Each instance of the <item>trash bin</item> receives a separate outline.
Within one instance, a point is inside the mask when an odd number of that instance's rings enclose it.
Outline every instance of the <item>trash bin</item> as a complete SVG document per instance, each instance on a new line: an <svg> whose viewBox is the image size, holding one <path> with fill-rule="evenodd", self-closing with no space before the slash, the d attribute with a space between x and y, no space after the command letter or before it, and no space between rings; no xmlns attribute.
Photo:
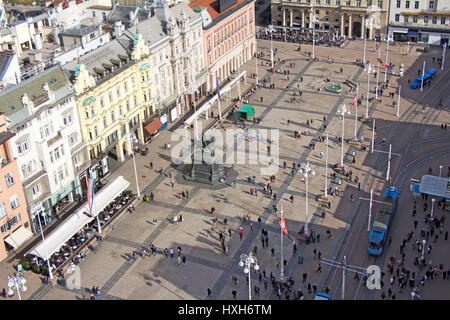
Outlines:
<svg viewBox="0 0 450 320"><path fill-rule="evenodd" d="M298 256L298 264L303 264L303 258L300 253Z"/></svg>

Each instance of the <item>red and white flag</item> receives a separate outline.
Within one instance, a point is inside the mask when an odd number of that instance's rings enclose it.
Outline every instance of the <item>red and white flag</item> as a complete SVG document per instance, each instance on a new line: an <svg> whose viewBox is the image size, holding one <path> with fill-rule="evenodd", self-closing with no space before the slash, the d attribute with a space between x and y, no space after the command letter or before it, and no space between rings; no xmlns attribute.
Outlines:
<svg viewBox="0 0 450 320"><path fill-rule="evenodd" d="M357 108L358 98L356 94L354 97L354 108Z"/></svg>
<svg viewBox="0 0 450 320"><path fill-rule="evenodd" d="M288 232L286 226L285 220L283 216L282 216L280 221L280 225L282 229L283 232L287 235L288 235Z"/></svg>

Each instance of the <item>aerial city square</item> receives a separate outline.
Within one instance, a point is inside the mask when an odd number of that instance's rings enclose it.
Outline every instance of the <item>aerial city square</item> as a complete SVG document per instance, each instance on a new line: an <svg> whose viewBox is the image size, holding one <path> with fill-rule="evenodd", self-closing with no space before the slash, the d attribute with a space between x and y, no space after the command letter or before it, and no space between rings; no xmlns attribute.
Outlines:
<svg viewBox="0 0 450 320"><path fill-rule="evenodd" d="M450 79L446 56L450 33L450 0L88 0L0 0L0 227L0 300L226 300L230 301L341 300L450 300L450 267L449 222L450 202Z"/></svg>

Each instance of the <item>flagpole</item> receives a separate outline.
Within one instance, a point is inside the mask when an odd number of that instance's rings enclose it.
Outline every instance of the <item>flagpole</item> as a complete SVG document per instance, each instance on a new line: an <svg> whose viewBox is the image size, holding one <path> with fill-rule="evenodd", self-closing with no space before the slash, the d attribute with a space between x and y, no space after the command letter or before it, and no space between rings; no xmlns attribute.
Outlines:
<svg viewBox="0 0 450 320"><path fill-rule="evenodd" d="M280 264L281 268L280 281L284 281L284 268L283 251L283 229L280 224L280 229L281 247L280 251L281 253L281 259ZM282 206L281 204L281 208L280 212L281 216L281 221L283 221L283 211Z"/></svg>
<svg viewBox="0 0 450 320"><path fill-rule="evenodd" d="M423 63L423 71L422 76L421 87L421 91L423 91L423 86L424 78L425 64L425 60Z"/></svg>
<svg viewBox="0 0 450 320"><path fill-rule="evenodd" d="M328 175L327 171L328 167L328 131L326 134L326 164L325 181L325 198L327 198L327 188L328 182L327 184Z"/></svg>

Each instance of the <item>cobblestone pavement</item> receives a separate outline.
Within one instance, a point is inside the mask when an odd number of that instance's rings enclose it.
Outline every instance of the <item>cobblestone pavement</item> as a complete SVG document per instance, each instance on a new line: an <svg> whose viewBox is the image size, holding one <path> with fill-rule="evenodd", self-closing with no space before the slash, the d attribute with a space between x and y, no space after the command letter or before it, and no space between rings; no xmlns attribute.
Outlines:
<svg viewBox="0 0 450 320"><path fill-rule="evenodd" d="M361 151L352 144L344 144L345 167L361 178L361 192L354 184L343 179L344 197L329 197L331 205L324 220L319 214L324 210L314 198L324 193L325 179L325 159L320 157L320 152L325 152L325 142L317 142L314 150L307 146L324 134L324 122L331 139L342 134L342 121L337 114L340 104L348 104L351 114L345 117L345 139L353 138L355 130L355 110L352 106L354 93L347 85L339 95L322 90L328 77L331 83L341 83L348 79L359 84L359 94L366 96L367 86L367 72L353 63L356 58L361 58L363 42L354 40L344 49L315 47L319 62L307 61L306 54L297 51L297 45L274 42L274 47L279 49L275 59L286 60L280 67L281 71L289 70L289 75L267 73L268 58L257 59L259 80L270 77L275 89L262 88L249 98L248 104L255 106L255 116L262 118L261 124L251 124L252 129L279 129L279 141L280 167L271 186L278 197L274 200L259 191L258 196L250 195L247 177L255 175L259 189L269 178L259 172L262 165L236 164L236 183L213 186L190 182L183 179L183 173L170 163L170 152L161 147L171 139L171 131L164 131L149 146L149 156L136 156L140 193L154 191L155 199L154 203L137 202L135 213L123 215L117 223L115 231L108 230L100 249L80 263L81 273L81 289L72 290L58 286L41 286L39 279L31 273L26 272L29 290L22 297L28 299L79 299L90 294L89 289L97 285L102 293L101 299L232 299L231 290L237 289L237 299L248 299L248 288L243 270L238 265L240 255L256 249L261 272L272 273L278 279L280 275L280 238L279 217L271 213L272 205L282 206L290 238L284 237L283 250L286 261L285 276L295 278L294 289L301 289L308 300L314 297L301 282L302 273L308 272L308 281L322 289L329 284L334 298L339 298L340 274L323 266L323 273L313 272L318 260L313 257L313 249L321 250L322 257L341 259L342 253L356 243L348 262L357 265L369 265L366 252L367 236L362 225L367 226L367 210L357 196L366 196L372 186L378 196L384 185L386 155L381 153L373 154ZM410 213L407 184L412 169L421 174L429 164L417 161L419 166L408 167L410 162L433 149L432 142L437 141L435 148L446 150L448 144L439 128L441 121L448 121L448 109L431 108L424 121L416 111L423 106L414 103L426 93L436 91L448 105L448 95L443 88L426 88L423 94L408 88L407 79L415 76L417 65L423 64L421 54L414 49L407 55L402 54L402 48L390 46L390 60L397 66L402 62L407 67L412 66L402 79L391 75L391 86L387 92L396 92L398 80L403 85L402 94L401 117L397 118L385 91L382 101L372 100L368 107L368 115L377 119L377 137L394 141L394 152L401 153L404 148L415 151L417 156L392 161L392 175L402 188L401 201ZM307 245L297 237L299 229L305 224L305 183L297 172L291 175L292 162L304 164L308 160L317 173L309 179L309 228L322 235L320 241ZM128 262L125 254L154 242L160 251L156 257L139 257L133 262ZM379 291L375 294L359 289L361 285L349 279L347 283L346 298L379 299ZM409 228L404 225L401 208L394 225L392 250L397 250L400 241ZM131 190L136 190L132 161L127 161L106 180L122 175L129 181ZM261 288L259 297L253 293L253 299L275 299L270 283L266 291L257 273L252 271L252 284ZM357 137L364 136L365 144L370 151L371 123L359 119L356 124ZM436 281L436 285L426 285L421 293L425 299L445 296L446 290L434 291L433 286L441 290L442 282ZM340 161L341 149L330 140L328 151L328 164L335 164ZM165 257L163 249L179 247L187 261L178 265L177 258ZM223 254L217 232L232 228L232 237L227 236L228 254ZM408 141L417 130L430 144L408 145ZM262 248L260 240L261 228L268 229L270 247ZM258 41L258 52L269 53L269 41ZM438 244L431 255L441 258L447 247ZM225 120L216 129L221 131L237 127L230 121ZM291 96L299 87L304 94L294 103L290 103ZM292 136L294 131L310 130L310 135L296 139ZM241 68L255 74L254 58ZM429 105L437 105L437 97L430 94L425 99ZM254 78L248 78L241 86L241 93L254 82ZM172 224L170 219L183 214L183 223ZM377 53L370 49L367 54L368 60L376 61ZM178 194L188 189L190 194L189 199L183 201ZM365 99L358 111L359 118L364 116L366 105ZM250 213L252 223L242 223L242 216ZM1 263L0 268L6 272L11 272L11 266ZM432 66L431 57L438 53L432 52L424 55ZM356 163L352 165L352 149L356 149ZM403 144L394 139L409 135ZM248 148L242 139L237 143L240 148ZM168 175L170 171L175 181L173 189ZM234 102L224 99L222 109ZM243 226L243 239L238 236L239 226ZM231 97L237 97L237 88L232 88ZM212 288L212 297L206 297L207 288ZM216 207L216 215L209 214L210 207ZM370 82L371 92L376 83L372 76ZM158 168L165 168L165 175L159 175ZM450 266L448 258L441 261L446 267ZM312 50L310 46L302 45L302 51ZM294 255L292 239L296 242L297 250ZM441 79L443 72L438 72L435 82ZM327 239L325 230L331 230L331 238ZM231 281L233 274L239 280L237 284ZM157 227L151 222L155 216L158 221ZM212 121L203 119L203 127ZM219 222L214 224L212 218L218 216ZM354 194L356 201L350 201L350 194ZM334 63L328 63L328 56L334 59ZM222 224L225 217L228 221L227 227ZM397 297L408 299L408 293ZM282 162L287 161L287 168L283 169ZM271 255L270 248L275 249L275 256ZM292 194L295 198L292 204L289 198ZM152 160L154 169L148 168ZM212 226L216 231L209 235ZM306 122L313 119L308 128ZM214 113L218 112L215 104Z"/></svg>

